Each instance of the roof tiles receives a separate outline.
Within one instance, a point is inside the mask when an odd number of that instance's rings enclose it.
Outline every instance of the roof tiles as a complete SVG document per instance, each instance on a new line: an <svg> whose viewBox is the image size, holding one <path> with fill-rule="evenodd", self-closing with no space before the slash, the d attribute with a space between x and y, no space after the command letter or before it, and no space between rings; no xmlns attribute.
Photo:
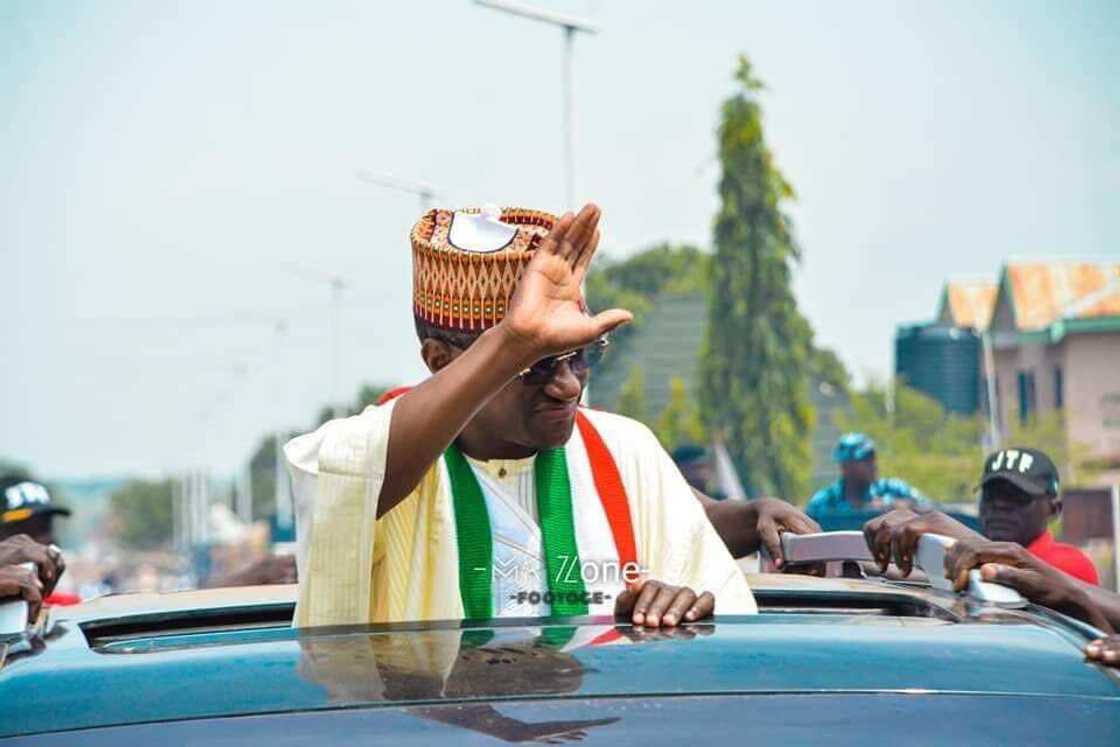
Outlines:
<svg viewBox="0 0 1120 747"><path fill-rule="evenodd" d="M1052 261L1048 262L1009 262L1006 267L1006 276L1015 313L1016 325L1020 331L1031 331L1043 328L1061 319L1082 319L1105 316L1120 315L1120 261L1105 262Z"/></svg>

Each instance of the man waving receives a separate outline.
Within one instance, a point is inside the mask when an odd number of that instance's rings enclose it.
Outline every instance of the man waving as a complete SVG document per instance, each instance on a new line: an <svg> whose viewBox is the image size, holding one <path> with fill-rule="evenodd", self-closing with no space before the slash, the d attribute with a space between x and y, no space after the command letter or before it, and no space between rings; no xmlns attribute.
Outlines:
<svg viewBox="0 0 1120 747"><path fill-rule="evenodd" d="M649 627L670 626L720 612L749 614L757 610L746 582L682 477L650 431L635 421L578 407L591 363L607 345L606 334L632 317L618 308L590 316L582 300L581 283L598 244L599 208L588 204L576 215L555 216L526 209L429 210L412 229L414 315L422 356L432 376L397 399L290 441L285 450L294 481L302 545L297 626L390 621L613 613Z"/></svg>

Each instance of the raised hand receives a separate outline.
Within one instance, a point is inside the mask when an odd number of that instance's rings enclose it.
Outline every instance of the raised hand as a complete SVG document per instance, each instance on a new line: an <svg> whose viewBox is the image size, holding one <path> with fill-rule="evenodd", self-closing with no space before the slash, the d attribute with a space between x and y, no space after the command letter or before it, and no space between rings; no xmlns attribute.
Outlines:
<svg viewBox="0 0 1120 747"><path fill-rule="evenodd" d="M581 285L599 241L598 223L601 214L598 206L588 203L574 216L569 212L558 220L553 229L537 249L533 258L525 269L501 326L520 344L538 358L569 351L586 345L632 318L630 312L620 309L604 311L592 317L584 309Z"/></svg>

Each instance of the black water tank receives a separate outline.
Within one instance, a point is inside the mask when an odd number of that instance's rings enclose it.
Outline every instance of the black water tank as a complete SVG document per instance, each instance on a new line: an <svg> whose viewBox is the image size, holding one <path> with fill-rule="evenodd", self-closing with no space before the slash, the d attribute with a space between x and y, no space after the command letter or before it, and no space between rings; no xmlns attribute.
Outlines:
<svg viewBox="0 0 1120 747"><path fill-rule="evenodd" d="M974 414L980 407L981 339L974 330L933 324L899 326L897 330L895 344L896 375L910 386L924 392L938 401L948 411L965 414Z"/></svg>

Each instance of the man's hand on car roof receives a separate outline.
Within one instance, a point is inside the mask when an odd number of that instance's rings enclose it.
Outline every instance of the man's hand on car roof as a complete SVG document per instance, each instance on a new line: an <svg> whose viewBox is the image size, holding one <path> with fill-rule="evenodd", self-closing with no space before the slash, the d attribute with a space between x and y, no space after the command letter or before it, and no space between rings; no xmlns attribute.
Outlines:
<svg viewBox="0 0 1120 747"><path fill-rule="evenodd" d="M780 534L787 531L796 534L820 533L821 527L799 509L784 500L776 498L758 498L747 501L737 500L714 500L693 487L693 492L703 507L709 520L727 546L733 557L738 558L753 554L763 548L767 550L776 567L781 568L784 562L781 552Z"/></svg>
<svg viewBox="0 0 1120 747"><path fill-rule="evenodd" d="M655 580L645 580L638 582L618 596L615 606L615 618L620 619L630 619L634 625L642 625L648 628L673 627L683 622L692 622L709 617L714 613L715 599L713 594L706 591L698 595L691 588L674 586Z"/></svg>
<svg viewBox="0 0 1120 747"><path fill-rule="evenodd" d="M1085 649L1086 660L1099 663L1114 668L1120 668L1120 636L1115 634L1090 642Z"/></svg>
<svg viewBox="0 0 1120 747"><path fill-rule="evenodd" d="M1031 601L1085 621L1107 632L1113 631L1111 625L1080 582L1035 556L1022 546L1012 542L995 542L983 538L958 540L948 551L945 558L946 577L953 581L955 590L967 588L969 571L979 567L982 580L1011 587Z"/></svg>
<svg viewBox="0 0 1120 747"><path fill-rule="evenodd" d="M37 574L41 584L42 596L49 596L65 570L65 564L61 551L56 546L40 544L25 534L17 534L0 541L0 566L18 565L24 563L34 563L37 568Z"/></svg>
<svg viewBox="0 0 1120 747"><path fill-rule="evenodd" d="M748 506L753 510L754 524L760 543L766 549L777 568L781 568L784 562L781 549L781 533L786 531L796 534L809 534L822 532L820 525L797 508L783 500L772 498L760 498L748 502Z"/></svg>
<svg viewBox="0 0 1120 747"><path fill-rule="evenodd" d="M0 566L0 601L7 601L13 599L22 599L28 602L28 623L34 622L38 616L44 596L43 585L34 571L17 565Z"/></svg>
<svg viewBox="0 0 1120 747"><path fill-rule="evenodd" d="M872 519L863 526L863 532L870 550L880 568L880 572L885 574L892 560L904 577L909 575L913 568L913 559L919 539L923 534L938 534L957 539L983 539L979 535L946 514L937 511L917 512L902 507Z"/></svg>

